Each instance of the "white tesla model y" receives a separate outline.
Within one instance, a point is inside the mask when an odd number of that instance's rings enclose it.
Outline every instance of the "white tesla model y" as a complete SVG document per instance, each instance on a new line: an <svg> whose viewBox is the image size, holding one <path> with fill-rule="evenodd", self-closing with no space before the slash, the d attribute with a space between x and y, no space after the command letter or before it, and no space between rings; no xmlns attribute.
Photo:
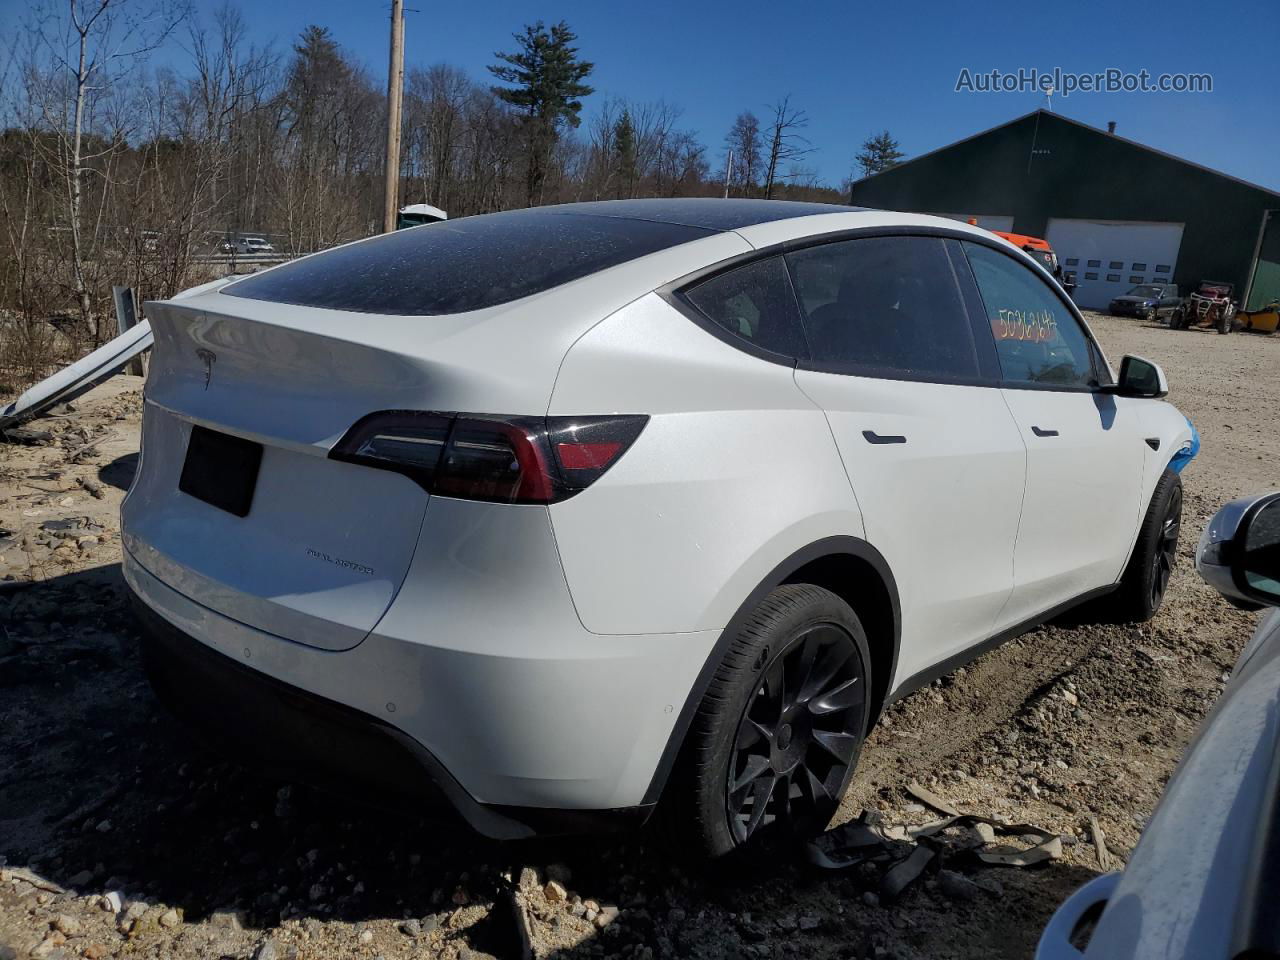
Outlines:
<svg viewBox="0 0 1280 960"><path fill-rule="evenodd" d="M1127 356L1116 379L1077 309L1036 262L986 231L944 219L813 204L705 199L591 203L476 216L375 237L147 305L156 343L146 395L143 462L123 509L124 569L146 627L145 655L156 691L209 736L272 759L304 778L354 784L374 799L442 794L482 833L507 837L643 821L656 807L712 857L766 834L821 829L849 780L864 736L886 703L997 643L1082 601L1106 597L1112 616L1145 620L1159 607L1174 557L1182 503L1178 472L1198 442L1154 364Z"/></svg>

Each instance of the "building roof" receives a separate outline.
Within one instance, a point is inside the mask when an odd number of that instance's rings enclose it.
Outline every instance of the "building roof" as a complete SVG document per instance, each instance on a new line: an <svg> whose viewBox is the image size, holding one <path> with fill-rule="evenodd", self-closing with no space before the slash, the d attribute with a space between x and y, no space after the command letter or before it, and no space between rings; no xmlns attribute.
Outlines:
<svg viewBox="0 0 1280 960"><path fill-rule="evenodd" d="M976 140L996 131L1036 118L1037 122L1045 118L1071 125L1102 137L1121 142L1136 149L1173 161L1199 171L1210 174L1265 193L1280 200L1280 192L1268 188L1178 156L1104 130L1043 108L1035 110L904 161L886 170L872 174L854 182L860 183L873 179L893 170L900 169L918 161L946 151L954 147Z"/></svg>

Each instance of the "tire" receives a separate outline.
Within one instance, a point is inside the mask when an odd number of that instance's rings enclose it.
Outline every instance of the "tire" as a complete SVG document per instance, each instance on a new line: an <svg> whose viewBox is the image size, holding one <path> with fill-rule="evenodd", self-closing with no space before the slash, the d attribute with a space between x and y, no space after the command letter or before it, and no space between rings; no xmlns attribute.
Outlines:
<svg viewBox="0 0 1280 960"><path fill-rule="evenodd" d="M1158 310L1154 307L1149 309L1145 312L1144 319L1150 323L1156 323L1158 320Z"/></svg>
<svg viewBox="0 0 1280 960"><path fill-rule="evenodd" d="M1232 331L1234 318L1236 313L1234 306L1228 306L1221 309L1219 315L1218 330L1219 334L1227 334Z"/></svg>
<svg viewBox="0 0 1280 960"><path fill-rule="evenodd" d="M870 717L870 660L865 631L851 607L831 591L805 583L779 586L761 602L732 639L697 710L661 803L665 832L676 851L713 860L746 851L765 852L821 832L829 823L856 765Z"/></svg>
<svg viewBox="0 0 1280 960"><path fill-rule="evenodd" d="M1139 623L1149 621L1161 606L1176 559L1177 542L1179 534L1183 499L1181 482L1178 474L1166 469L1158 481L1142 523L1132 555L1116 591L1109 598L1107 620L1117 623Z"/></svg>
<svg viewBox="0 0 1280 960"><path fill-rule="evenodd" d="M1186 317L1185 311L1180 307L1171 312L1169 323L1170 329L1175 330L1185 329Z"/></svg>

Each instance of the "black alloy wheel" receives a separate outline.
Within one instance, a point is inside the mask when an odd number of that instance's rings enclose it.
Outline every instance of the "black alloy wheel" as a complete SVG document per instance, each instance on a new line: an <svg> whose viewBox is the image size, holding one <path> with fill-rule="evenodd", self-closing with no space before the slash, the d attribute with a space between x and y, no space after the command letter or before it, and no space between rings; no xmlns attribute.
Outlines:
<svg viewBox="0 0 1280 960"><path fill-rule="evenodd" d="M1158 541L1152 557L1152 574L1150 580L1152 608L1158 608L1161 604L1171 576L1176 560L1177 545L1180 532L1182 505L1183 499L1180 485L1173 489L1161 524Z"/></svg>
<svg viewBox="0 0 1280 960"><path fill-rule="evenodd" d="M847 630L831 622L807 625L765 668L759 687L747 702L734 740L725 789L726 811L734 841L742 845L762 828L778 825L788 834L808 835L821 831L831 819L860 749L867 706L867 675L860 650Z"/></svg>

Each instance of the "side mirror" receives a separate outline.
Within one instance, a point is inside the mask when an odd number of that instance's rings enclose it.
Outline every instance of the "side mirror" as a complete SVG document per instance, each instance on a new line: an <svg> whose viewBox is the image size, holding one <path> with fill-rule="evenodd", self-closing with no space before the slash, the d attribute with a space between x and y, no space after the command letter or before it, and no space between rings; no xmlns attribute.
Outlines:
<svg viewBox="0 0 1280 960"><path fill-rule="evenodd" d="M1122 396L1142 398L1163 398L1169 393L1167 378L1160 366L1143 358L1132 355L1126 355L1122 359L1117 383L1108 391Z"/></svg>
<svg viewBox="0 0 1280 960"><path fill-rule="evenodd" d="M1248 603L1275 606L1280 605L1280 492L1236 500L1227 504L1213 517L1201 538L1196 555L1196 569L1204 580L1229 599Z"/></svg>

